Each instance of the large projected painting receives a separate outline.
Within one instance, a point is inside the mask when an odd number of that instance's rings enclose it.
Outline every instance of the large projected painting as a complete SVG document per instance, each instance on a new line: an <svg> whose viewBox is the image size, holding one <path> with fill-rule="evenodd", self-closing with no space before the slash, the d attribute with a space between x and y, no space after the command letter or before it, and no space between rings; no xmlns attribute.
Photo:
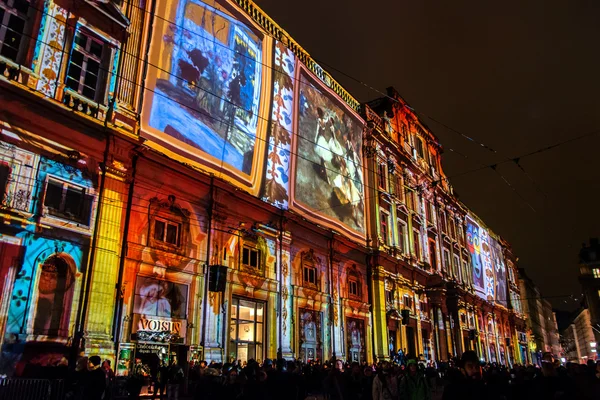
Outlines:
<svg viewBox="0 0 600 400"><path fill-rule="evenodd" d="M185 152L184 156L193 158L214 169L226 172L250 185L255 171L262 168L261 154L270 96L264 88L269 86L269 67L264 65L270 57L271 51L264 42L268 39L237 18L233 13L233 9L224 2L189 0L164 0L158 2L156 14L167 18L156 18L149 59L148 74L148 88L145 94L143 117L144 132L149 134L160 144L177 153Z"/></svg>
<svg viewBox="0 0 600 400"><path fill-rule="evenodd" d="M495 301L495 296L496 292L495 283L494 268L492 262L492 240L489 235L487 230L471 219L467 217L467 243L469 251L471 255L471 261L473 269L473 281L476 291L480 297L490 301Z"/></svg>
<svg viewBox="0 0 600 400"><path fill-rule="evenodd" d="M363 174L361 160L362 124L349 109L342 107L326 89L308 77L307 73L303 70L299 74L296 103L297 117L294 182L293 187L295 204L309 212L318 214L335 225L342 224L362 237L365 231L364 214Z"/></svg>
<svg viewBox="0 0 600 400"><path fill-rule="evenodd" d="M493 265L495 280L495 293L496 301L502 305L506 307L507 305L507 292L506 269L506 264L505 264L501 246L496 239L491 239L492 246L492 253Z"/></svg>

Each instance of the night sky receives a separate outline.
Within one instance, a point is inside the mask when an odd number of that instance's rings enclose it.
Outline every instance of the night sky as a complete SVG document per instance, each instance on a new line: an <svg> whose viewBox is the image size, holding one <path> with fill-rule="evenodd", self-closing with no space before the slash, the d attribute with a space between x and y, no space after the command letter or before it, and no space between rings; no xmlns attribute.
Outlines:
<svg viewBox="0 0 600 400"><path fill-rule="evenodd" d="M458 176L452 176L511 158L600 129L600 2L593 0L541 0L490 2L486 1L310 0L254 0L257 4L305 48L315 59L367 84L381 92L393 85L438 137L444 147L443 162L444 168L461 200L485 221L488 226L511 243L520 263L556 308L575 309L581 300L577 274L577 256L582 243L600 234L599 133L520 160L524 172L513 162L500 163L496 172L490 168ZM379 93L322 65L361 102L380 97ZM465 134L497 151L492 152L450 130L443 125ZM574 299L557 297L572 294ZM503 181L503 176L517 192Z"/></svg>

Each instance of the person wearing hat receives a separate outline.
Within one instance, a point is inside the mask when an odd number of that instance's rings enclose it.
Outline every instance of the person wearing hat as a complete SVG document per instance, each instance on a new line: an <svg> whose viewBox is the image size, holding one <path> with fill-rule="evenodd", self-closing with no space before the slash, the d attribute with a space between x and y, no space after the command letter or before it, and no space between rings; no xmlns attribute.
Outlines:
<svg viewBox="0 0 600 400"><path fill-rule="evenodd" d="M408 372L402 379L400 383L400 398L408 400L431 400L431 391L426 379L418 369L418 365L416 359L410 359L407 363Z"/></svg>
<svg viewBox="0 0 600 400"><path fill-rule="evenodd" d="M104 371L100 368L101 362L101 358L98 356L91 356L88 361L88 371L84 388L84 398L87 400L102 400L106 387L106 377Z"/></svg>

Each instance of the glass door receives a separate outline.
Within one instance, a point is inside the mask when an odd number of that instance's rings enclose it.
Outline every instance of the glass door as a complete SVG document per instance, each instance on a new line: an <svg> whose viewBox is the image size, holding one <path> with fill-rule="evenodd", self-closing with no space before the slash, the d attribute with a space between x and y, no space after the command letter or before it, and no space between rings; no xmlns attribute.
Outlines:
<svg viewBox="0 0 600 400"><path fill-rule="evenodd" d="M264 318L265 306L263 302L258 302L241 298L234 297L232 300L230 332L230 343L229 350L230 360L238 360L242 363L246 362L251 359L262 362L263 356L264 330Z"/></svg>

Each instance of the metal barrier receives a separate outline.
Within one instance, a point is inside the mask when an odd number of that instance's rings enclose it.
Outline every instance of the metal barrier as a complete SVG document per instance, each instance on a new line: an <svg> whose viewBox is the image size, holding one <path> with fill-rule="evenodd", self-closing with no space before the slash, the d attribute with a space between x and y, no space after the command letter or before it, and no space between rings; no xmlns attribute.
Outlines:
<svg viewBox="0 0 600 400"><path fill-rule="evenodd" d="M0 378L0 400L59 400L64 398L64 380L33 379L8 378Z"/></svg>

